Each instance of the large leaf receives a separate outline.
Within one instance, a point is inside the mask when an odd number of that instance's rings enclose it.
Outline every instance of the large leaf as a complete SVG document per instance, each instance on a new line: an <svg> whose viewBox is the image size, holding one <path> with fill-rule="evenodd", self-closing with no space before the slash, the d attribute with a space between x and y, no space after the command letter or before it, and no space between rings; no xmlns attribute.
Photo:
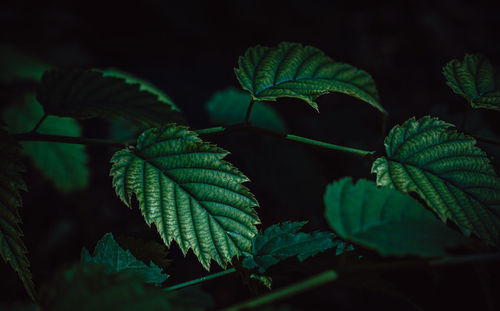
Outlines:
<svg viewBox="0 0 500 311"><path fill-rule="evenodd" d="M386 112L379 102L379 96L372 78L367 72L358 69L348 64L333 61L320 50L310 46L303 46L298 43L284 42L275 47L268 47L256 46L248 49L238 61L239 68L235 69L236 75L242 87L249 92L254 100L269 101L274 101L279 98L284 97L303 99L317 111L318 107L314 100L321 95L333 92L340 92L360 99L368 103L384 113Z"/></svg>
<svg viewBox="0 0 500 311"><path fill-rule="evenodd" d="M47 178L53 182L57 189L65 193L86 188L89 182L89 173L87 165L87 157L84 146L79 145L51 142L30 142L26 141L21 143L24 149L24 152L32 158L34 164ZM4 112L4 118L8 125L9 132L14 133L26 132L31 130L43 115L43 108L36 102L34 93L28 93L14 105L9 106ZM47 134L73 136L77 137L81 135L81 128L75 120L68 118L63 118L52 116L47 117L38 130L38 133Z"/></svg>
<svg viewBox="0 0 500 311"><path fill-rule="evenodd" d="M283 223L274 225L268 228L262 233L257 234L252 242L252 252L245 257L242 263L245 268L250 269L258 268L259 273L263 273L270 267L290 257L297 256L300 262L320 252L335 246L333 241L334 235L328 232L316 232L310 233L298 232L306 222L285 222Z"/></svg>
<svg viewBox="0 0 500 311"><path fill-rule="evenodd" d="M83 118L99 117L108 118L120 118L132 121L148 126L157 126L171 122L183 123L183 119L176 107L165 97L159 98L157 93L150 93L151 88L140 84L138 80L132 78L128 79L114 76L106 76L101 72L89 70L65 69L49 70L43 75L41 83L37 93L37 98L44 108L45 112L49 114L66 117Z"/></svg>
<svg viewBox="0 0 500 311"><path fill-rule="evenodd" d="M460 233L449 228L438 220L433 214L425 209L420 203L408 196L388 187L378 188L374 182L361 179L354 186L349 176L327 186L324 201L326 207L325 216L333 230L342 238L376 250L382 255L417 255L425 257L446 256L446 249L460 245L465 239Z"/></svg>
<svg viewBox="0 0 500 311"><path fill-rule="evenodd" d="M207 102L206 107L211 121L216 124L231 125L239 123L244 120L246 112L251 100L251 96L247 93L233 88L228 88L214 94L211 99ZM284 122L276 111L272 107L261 102L257 101L253 105L249 121L254 125L283 132L287 130Z"/></svg>
<svg viewBox="0 0 500 311"><path fill-rule="evenodd" d="M500 72L496 72L488 59L482 55L478 54L466 54L462 62L456 59L452 60L443 67L443 73L447 81L447 85L457 94L465 97L473 108L484 108L500 110Z"/></svg>
<svg viewBox="0 0 500 311"><path fill-rule="evenodd" d="M113 165L111 171L116 192L122 201L130 207L134 193L139 202L139 207L147 223L154 223L167 246L174 240L178 243L184 254L191 248L204 267L208 270L212 258L223 267L235 256L250 251L252 239L257 232L255 225L259 220L254 209L258 204L254 197L242 183L249 180L231 164L222 160L228 152L208 143L201 141L196 134L184 127L166 126L145 131L138 139L136 149L124 149L115 153L112 158Z"/></svg>
<svg viewBox="0 0 500 311"><path fill-rule="evenodd" d="M27 190L23 180L21 177L21 173L24 169L20 160L21 146L0 127L0 253L4 261L9 263L18 274L26 289L31 298L35 301L35 289L29 267L29 261L27 257L27 250L22 239L23 234L20 226L21 220L19 209L22 205L21 199L20 190Z"/></svg>
<svg viewBox="0 0 500 311"><path fill-rule="evenodd" d="M377 185L394 187L403 192L417 192L443 221L450 219L457 224L466 235L472 232L482 239L491 244L500 245L500 181L484 152L475 146L475 140L471 137L450 129L451 125L436 118L426 117L418 120L410 119L400 126L395 126L385 140L386 157L380 157L372 164L372 172L377 174Z"/></svg>
<svg viewBox="0 0 500 311"><path fill-rule="evenodd" d="M84 263L92 263L101 264L106 266L107 272L112 273L126 270L139 276L147 283L159 284L164 282L168 277L168 275L163 273L161 268L151 262L149 266L143 262L136 259L129 250L123 250L114 239L113 235L107 232L97 244L93 256L84 248L82 249L81 256L81 261Z"/></svg>

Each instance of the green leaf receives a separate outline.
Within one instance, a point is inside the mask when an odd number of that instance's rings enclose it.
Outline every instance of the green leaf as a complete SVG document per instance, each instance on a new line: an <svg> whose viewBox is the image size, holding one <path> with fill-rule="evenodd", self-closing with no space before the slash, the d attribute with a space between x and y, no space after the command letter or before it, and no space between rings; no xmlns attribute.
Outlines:
<svg viewBox="0 0 500 311"><path fill-rule="evenodd" d="M260 222L254 209L258 204L254 197L242 183L248 181L247 177L230 164L222 160L229 152L203 141L193 132L184 127L172 126L166 126L159 128L153 128L144 132L138 139L136 149L124 149L115 153L112 158L113 165L111 171L113 178L113 185L119 198L129 207L134 193L139 202L139 207L147 223L154 223L165 243L170 246L171 241L176 240L184 254L191 248L204 267L208 270L212 258L223 267L234 257L250 251L252 239L257 232L255 225Z"/></svg>
<svg viewBox="0 0 500 311"><path fill-rule="evenodd" d="M30 297L35 301L35 289L29 267L29 261L27 257L27 249L22 239L21 220L19 209L22 205L20 190L27 191L24 181L21 177L21 172L25 171L20 159L21 146L10 136L4 131L3 126L0 129L0 253L4 261L10 264L13 269L17 272L27 291Z"/></svg>
<svg viewBox="0 0 500 311"><path fill-rule="evenodd" d="M131 77L126 79L119 77L105 75L101 72L89 70L65 69L49 70L43 75L41 83L37 93L37 98L48 114L66 117L81 118L101 117L106 118L123 118L147 126L157 126L168 123L183 123L184 121L180 113L170 100L164 96L159 97L157 92L151 93L151 86L141 85L140 81Z"/></svg>
<svg viewBox="0 0 500 311"><path fill-rule="evenodd" d="M172 260L168 258L168 249L164 243L153 240L146 240L139 238L128 236L118 236L116 240L120 247L128 249L137 259L144 262L151 261L157 265L162 268L169 266Z"/></svg>
<svg viewBox="0 0 500 311"><path fill-rule="evenodd" d="M43 293L42 298L49 310L60 311L72 310L75 311L94 310L98 311L117 310L135 311L146 310L171 310L171 305L168 300L168 296L163 289L144 285L140 277L127 271L123 271L116 273L109 274L104 266L93 264L84 264L80 263L74 265L67 269L59 271Z"/></svg>
<svg viewBox="0 0 500 311"><path fill-rule="evenodd" d="M386 157L380 157L372 164L372 173L377 173L377 185L394 187L398 190L404 192L417 192L443 221L450 219L468 236L471 232L490 244L500 246L500 181L484 152L477 147L473 138L453 130L449 129L452 125L435 118L426 116L418 120L410 119L400 126L395 126L385 140Z"/></svg>
<svg viewBox="0 0 500 311"><path fill-rule="evenodd" d="M84 248L82 249L81 256L81 261L84 263L92 263L105 265L108 273L112 273L126 270L139 276L146 282L157 285L164 282L168 277L168 275L163 273L161 268L151 262L149 266L143 262L136 259L129 250L122 249L114 239L112 233L106 233L103 237L97 244L93 256Z"/></svg>
<svg viewBox="0 0 500 311"><path fill-rule="evenodd" d="M378 189L374 182L361 179L354 186L349 176L327 186L324 201L326 206L325 217L332 228L341 238L376 250L382 255L396 255L400 256L409 255L418 255L424 257L432 257L445 256L447 248L455 247L463 243L465 239L462 235L443 224L421 205L409 196L387 187Z"/></svg>
<svg viewBox="0 0 500 311"><path fill-rule="evenodd" d="M228 88L214 94L211 99L207 102L206 107L211 121L216 124L231 125L239 123L243 121L245 117L247 109L251 100L251 96L247 93L233 88ZM257 100L253 105L251 114L249 120L252 124L261 127L283 132L287 131L284 122L276 111L270 106Z"/></svg>
<svg viewBox="0 0 500 311"><path fill-rule="evenodd" d="M309 257L313 256L334 246L333 238L334 234L327 232L318 232L308 233L298 232L306 222L285 222L283 223L274 225L268 228L262 233L257 234L252 242L252 251L244 258L242 263L244 268L251 269L258 268L259 273L263 273L270 267L287 258L297 256L299 261L303 261Z"/></svg>
<svg viewBox="0 0 500 311"><path fill-rule="evenodd" d="M36 168L38 168L48 179L52 181L58 190L65 193L86 188L89 182L89 173L87 165L87 156L84 146L79 145L51 142L27 142L21 142L25 153L31 157ZM9 106L4 112L4 119L8 124L8 130L12 133L28 132L34 127L43 115L43 108L36 102L34 93L28 93L14 105ZM77 137L81 136L81 129L78 123L74 119L48 116L37 131L43 134L63 135Z"/></svg>
<svg viewBox="0 0 500 311"><path fill-rule="evenodd" d="M447 85L457 94L465 97L473 108L483 108L500 110L500 72L496 72L488 59L482 55L478 54L466 54L462 62L456 59L452 60L443 67L443 74L447 81Z"/></svg>
<svg viewBox="0 0 500 311"><path fill-rule="evenodd" d="M18 49L15 47L4 43L0 43L0 68L3 68L0 72L0 81L6 83L23 80L39 81L45 71L51 68L50 66L36 57Z"/></svg>
<svg viewBox="0 0 500 311"><path fill-rule="evenodd" d="M318 107L314 100L321 95L333 92L340 92L357 98L366 102L386 114L386 112L379 102L379 96L372 78L367 72L358 69L348 64L336 62L326 55L319 49L309 46L303 46L298 43L284 42L275 47L268 47L256 46L248 49L238 61L239 68L235 68L236 75L242 87L249 92L254 100L269 101L274 101L279 98L286 97L302 99L318 112Z"/></svg>
<svg viewBox="0 0 500 311"><path fill-rule="evenodd" d="M184 288L178 290L165 292L171 305L173 310L188 311L196 311L213 310L214 303L212 297L208 294L200 289L200 286L192 286Z"/></svg>

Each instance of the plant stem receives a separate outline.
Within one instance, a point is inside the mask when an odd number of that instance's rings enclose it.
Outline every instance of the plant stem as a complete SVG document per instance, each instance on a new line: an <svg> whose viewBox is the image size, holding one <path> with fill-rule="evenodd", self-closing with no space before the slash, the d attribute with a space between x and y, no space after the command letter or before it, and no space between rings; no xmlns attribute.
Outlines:
<svg viewBox="0 0 500 311"><path fill-rule="evenodd" d="M58 142L63 143L74 144L108 146L117 146L121 147L135 143L135 140L131 141L126 141L103 139L90 138L53 135L41 134L34 132L29 132L27 133L23 133L11 135L19 141L35 141Z"/></svg>
<svg viewBox="0 0 500 311"><path fill-rule="evenodd" d="M252 99L249 104L248 108L246 112L245 118L243 122L245 124L250 124L249 121L250 116L252 108L253 108L254 100Z"/></svg>
<svg viewBox="0 0 500 311"><path fill-rule="evenodd" d="M305 280L280 289L271 293L264 295L230 307L223 310L228 311L235 311L244 309L257 307L262 305L300 293L333 281L337 280L338 275L334 270L329 270Z"/></svg>
<svg viewBox="0 0 500 311"><path fill-rule="evenodd" d="M36 132L48 116L47 112L46 114L45 112L44 114L34 127L31 131L32 133L36 133Z"/></svg>
<svg viewBox="0 0 500 311"><path fill-rule="evenodd" d="M236 268L231 268L217 273L202 277L189 281L175 285L166 288L163 290L170 291L175 290L194 285L213 279L230 274L236 272Z"/></svg>

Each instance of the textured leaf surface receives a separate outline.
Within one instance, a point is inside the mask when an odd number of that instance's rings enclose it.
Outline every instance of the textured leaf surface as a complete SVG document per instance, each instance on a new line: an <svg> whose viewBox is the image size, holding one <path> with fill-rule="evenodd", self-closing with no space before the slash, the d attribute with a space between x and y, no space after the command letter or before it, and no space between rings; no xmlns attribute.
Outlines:
<svg viewBox="0 0 500 311"><path fill-rule="evenodd" d="M462 62L456 59L452 60L443 67L443 73L447 81L447 85L457 94L466 98L472 107L477 108L484 108L500 110L500 72L496 72L488 59L482 55L478 54L466 54Z"/></svg>
<svg viewBox="0 0 500 311"><path fill-rule="evenodd" d="M116 193L124 203L131 207L131 198L134 193L139 202L139 207L147 223L154 223L167 246L174 240L178 243L184 254L191 248L204 267L208 270L212 258L223 267L235 256L250 251L252 239L257 232L255 225L259 220L254 209L258 204L254 197L242 183L249 180L231 164L222 160L229 152L200 140L196 134L184 127L166 126L161 128L155 128L145 131L138 139L135 150L125 149L113 154L111 174Z"/></svg>
<svg viewBox="0 0 500 311"><path fill-rule="evenodd" d="M0 128L0 253L4 261L9 263L13 269L17 272L27 291L31 298L35 301L35 290L31 273L29 269L29 261L27 257L27 250L22 239L23 234L20 226L21 220L19 209L22 205L21 199L20 190L27 190L24 182L21 177L21 173L24 169L20 160L21 146L14 139L7 135L3 128Z"/></svg>
<svg viewBox="0 0 500 311"><path fill-rule="evenodd" d="M316 232L310 233L298 232L306 222L285 222L283 223L274 225L268 228L262 233L257 234L252 243L252 252L245 257L242 263L245 268L250 269L258 268L260 273L264 273L268 268L287 258L296 256L301 261L302 261L334 246L333 238L334 234L327 232Z"/></svg>
<svg viewBox="0 0 500 311"><path fill-rule="evenodd" d="M168 123L183 123L183 119L176 107L172 105L171 101L163 97L159 98L157 93L150 93L151 88L140 84L138 80L132 78L128 79L112 76L103 76L102 72L87 70L65 69L49 70L44 74L36 97L48 114L66 117L83 118L99 117L108 118L122 118L148 126L157 126Z"/></svg>
<svg viewBox="0 0 500 311"><path fill-rule="evenodd" d="M36 168L38 168L47 178L53 182L57 189L65 193L86 188L89 182L89 173L87 165L87 156L84 145L79 145L51 142L27 142L21 142L25 153L31 157ZM8 130L12 133L30 132L43 115L43 108L36 102L34 93L27 93L22 100L17 101L15 105L9 106L4 112L4 119L8 124ZM37 131L43 134L63 135L77 137L81 135L81 129L78 123L74 119L48 116Z"/></svg>
<svg viewBox="0 0 500 311"><path fill-rule="evenodd" d="M152 283L157 285L164 282L168 277L168 275L163 273L161 268L151 262L149 266L143 262L136 259L129 250L123 250L114 239L113 235L107 232L97 244L93 256L84 248L81 253L81 261L84 263L88 263L101 264L106 266L107 272L112 273L126 270L139 276L147 283Z"/></svg>
<svg viewBox="0 0 500 311"><path fill-rule="evenodd" d="M417 192L443 221L450 219L457 224L466 235L472 232L482 239L491 244L500 245L500 181L489 161L485 153L475 146L475 139L450 129L451 125L436 118L424 117L418 120L410 119L400 126L395 126L385 140L386 157L380 157L372 164L372 172L377 174L377 185L394 187L403 192Z"/></svg>
<svg viewBox="0 0 500 311"><path fill-rule="evenodd" d="M464 242L465 238L459 233L449 228L438 220L418 202L409 196L387 187L378 189L374 182L361 179L354 186L349 176L327 186L324 198L326 208L325 215L327 220L334 231L342 238L376 250L382 255L417 255L425 257L445 256L447 248L455 247Z"/></svg>
<svg viewBox="0 0 500 311"><path fill-rule="evenodd" d="M211 99L207 102L206 107L211 121L216 124L231 125L239 123L243 121L245 117L247 109L251 100L251 96L246 92L234 89L235 88L229 88L215 93ZM253 105L249 121L254 125L283 132L287 130L284 122L276 111L272 107L261 102L257 101Z"/></svg>
<svg viewBox="0 0 500 311"><path fill-rule="evenodd" d="M267 47L257 46L248 49L238 61L239 68L235 68L236 75L242 87L250 93L253 99L264 101L274 101L279 98L284 97L303 99L317 111L318 107L314 100L321 95L333 92L338 92L350 95L366 102L384 113L384 109L379 102L379 96L372 78L367 72L358 69L348 64L336 62L326 55L319 49L309 46L303 46L298 43L284 42L275 47Z"/></svg>

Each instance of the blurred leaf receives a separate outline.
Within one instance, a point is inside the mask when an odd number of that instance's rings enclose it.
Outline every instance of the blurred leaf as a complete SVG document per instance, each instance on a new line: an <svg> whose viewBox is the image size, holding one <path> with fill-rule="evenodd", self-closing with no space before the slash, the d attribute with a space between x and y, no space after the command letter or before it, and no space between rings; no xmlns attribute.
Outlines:
<svg viewBox="0 0 500 311"><path fill-rule="evenodd" d="M496 72L488 59L482 55L478 54L466 54L462 62L456 59L452 60L443 67L443 73L447 81L447 84L456 94L464 96L473 108L483 108L500 110L500 72Z"/></svg>
<svg viewBox="0 0 500 311"><path fill-rule="evenodd" d="M256 46L248 49L243 56L239 58L238 63L239 67L234 70L243 89L248 91L255 101L274 101L279 98L288 97L302 99L317 111L318 107L314 100L321 95L333 92L340 92L361 99L386 114L386 112L379 102L379 96L372 78L369 74L350 65L333 61L320 50L310 46L304 46L298 43L283 42L275 47L268 47Z"/></svg>
<svg viewBox="0 0 500 311"><path fill-rule="evenodd" d="M251 100L251 96L246 92L240 91L233 88L228 88L226 89L215 93L207 103L206 108L209 114L210 119L212 123L224 125L231 125L239 123L244 120L249 104ZM253 105L252 111L249 120L252 124L261 127L283 132L287 131L284 122L276 111L272 107L257 100Z"/></svg>
<svg viewBox="0 0 500 311"><path fill-rule="evenodd" d="M87 157L84 146L71 144L51 142L41 142L26 141L21 142L25 153L31 157L36 168L38 168L48 179L52 181L58 190L65 193L86 188L89 182L89 173L87 165ZM28 132L34 127L43 115L43 108L36 102L34 94L28 93L14 105L7 107L4 112L4 119L8 124L8 130L12 133ZM74 119L48 116L38 130L38 133L45 134L61 135L77 137L81 136L81 130L79 125Z"/></svg>
<svg viewBox="0 0 500 311"><path fill-rule="evenodd" d="M475 146L475 140L471 137L450 129L452 125L435 118L427 116L417 120L411 118L402 125L395 126L386 138L385 143L387 157L380 157L372 164L372 172L377 174L377 185L393 187L402 192L417 192L425 201L439 216L443 222L451 218L467 236L471 232L490 244L500 246L500 181L484 152Z"/></svg>
<svg viewBox="0 0 500 311"><path fill-rule="evenodd" d="M351 177L347 177L327 186L324 199L326 207L325 215L327 220L334 231L342 238L378 251L382 256L399 255L418 255L424 257L446 256L446 249L458 246L466 240L460 233L453 230L441 223L428 211L416 201L409 196L390 188L378 188L374 182L361 179L353 186Z"/></svg>
<svg viewBox="0 0 500 311"><path fill-rule="evenodd" d="M167 274L162 273L162 269L151 262L149 266L143 262L136 259L129 250L122 249L114 239L112 233L106 233L103 237L97 244L93 256L84 248L82 249L81 256L81 261L84 263L88 263L101 264L106 266L108 273L120 272L121 271L126 270L141 277L146 283L152 283L156 285L164 282L168 278Z"/></svg>
<svg viewBox="0 0 500 311"><path fill-rule="evenodd" d="M112 158L113 165L110 173L113 177L113 185L119 198L129 207L134 193L139 202L139 207L147 224L154 223L165 243L170 246L172 240L176 241L185 255L192 248L200 263L208 270L212 259L223 267L236 255L250 251L252 238L257 232L256 224L260 222L254 209L258 204L254 197L242 183L248 181L247 177L229 163L222 160L229 152L201 140L196 134L185 127L173 126L165 126L160 128L153 128L144 132L138 139L136 148L132 150L128 148L116 152Z"/></svg>
<svg viewBox="0 0 500 311"><path fill-rule="evenodd" d="M168 254L168 250L165 244L152 240L146 240L134 237L126 236L118 236L116 240L121 247L129 250L137 259L141 261L146 262L152 261L157 265L163 268L167 267L171 262L171 260L167 258Z"/></svg>
<svg viewBox="0 0 500 311"><path fill-rule="evenodd" d="M25 170L20 159L21 146L11 137L3 130L3 125L0 121L0 226L0 253L4 261L10 264L13 269L17 272L27 291L30 297L35 301L35 289L29 267L30 265L27 256L27 249L22 239L23 235L20 225L22 221L19 213L19 209L22 205L20 190L28 191L20 174Z"/></svg>
<svg viewBox="0 0 500 311"><path fill-rule="evenodd" d="M174 291L170 291L166 293L168 297L169 302L174 310L191 311L195 311L212 310L214 303L212 297L208 294L200 289L200 286L192 286L184 288Z"/></svg>
<svg viewBox="0 0 500 311"><path fill-rule="evenodd" d="M15 81L24 80L39 81L45 71L50 69L50 66L36 57L5 43L0 43L0 69L1 67L0 76L0 82L9 83Z"/></svg>

